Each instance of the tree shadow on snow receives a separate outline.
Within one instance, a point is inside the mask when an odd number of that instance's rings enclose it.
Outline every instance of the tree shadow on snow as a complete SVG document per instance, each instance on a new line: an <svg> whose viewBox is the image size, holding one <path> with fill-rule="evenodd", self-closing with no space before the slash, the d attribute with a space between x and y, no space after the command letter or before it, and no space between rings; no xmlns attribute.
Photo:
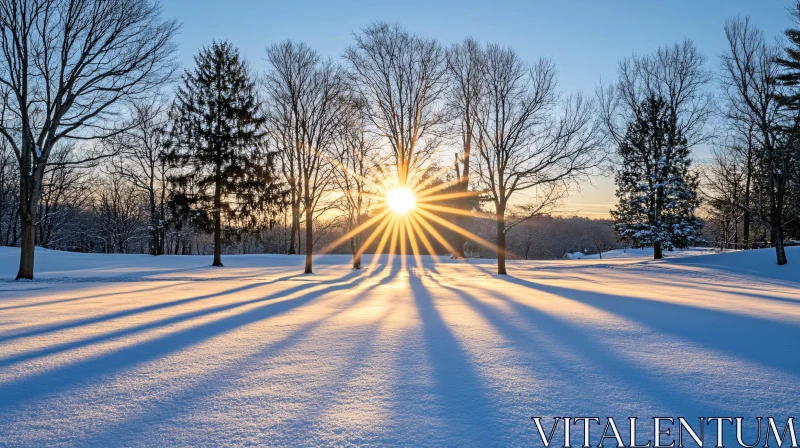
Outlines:
<svg viewBox="0 0 800 448"><path fill-rule="evenodd" d="M224 368L202 372L200 380L193 381L190 386L168 396L147 402L144 409L131 418L109 425L101 425L100 431L81 441L89 446L106 444L110 442L137 445L142 442L140 428L153 422L160 422L147 436L153 436L153 431L165 431L157 427L165 423L168 431L169 422L179 421L192 411L214 412L208 408L209 400L224 394L225 390L235 386L235 382L263 368L268 363L302 343L313 331L367 299L372 290L392 280L397 272L386 274L379 282L365 288L351 299L338 306L337 310L304 325L231 364L226 364ZM375 349L381 324L391 312L391 307L373 323L360 328L355 337L360 343L349 345L349 350L336 375L336 384L321 384L306 382L303 386L309 389L324 388L313 392L316 402L333 403L340 395L345 384L370 363L370 358ZM318 423L325 410L316 407L300 411L308 430L301 433L293 431L285 436L295 444L301 444L301 434L313 441L312 434L325 426ZM213 443L213 428L207 428L202 434L195 434L195 438L202 438L203 443ZM171 434L163 434L156 437L165 443ZM263 440L259 443L278 443L277 440ZM386 269L378 268L370 274L378 274ZM330 363L328 359L320 359L319 362ZM218 440L222 445L230 440Z"/></svg>
<svg viewBox="0 0 800 448"><path fill-rule="evenodd" d="M190 282L183 282L179 283L174 283L138 289L115 292L111 293L107 292L76 297L72 297L61 299L57 299L45 301L35 301L42 297L39 295L18 299L21 302L33 302L31 303L24 303L2 307L0 307L0 311L7 310L28 308L42 306L72 302L90 299L102 298L117 295L126 295L144 292L148 292L185 285ZM63 291L54 291L54 295L63 294ZM38 289L47 289L47 287L37 288ZM97 288L95 285L93 288Z"/></svg>
<svg viewBox="0 0 800 448"><path fill-rule="evenodd" d="M263 302L267 303L239 314L224 317L131 345L107 353L0 384L0 413L45 396L88 385L126 369L154 360L199 344L204 341L229 332L246 325L284 313L307 304L331 292L351 289L362 273L354 271L339 278L311 283L306 283L259 298L186 313L183 317L167 318L174 322L209 315L247 305ZM320 285L324 287L296 297L276 302L272 301ZM242 287L211 295L210 297L233 293L248 288ZM75 347L83 345L79 341ZM130 330L119 330L123 333Z"/></svg>
<svg viewBox="0 0 800 448"><path fill-rule="evenodd" d="M422 333L428 362L432 376L435 405L434 415L417 416L420 425L432 418L439 418L447 425L443 428L450 435L441 442L445 444L453 444L455 440L462 440L466 444L478 446L487 446L498 440L501 424L501 420L483 384L479 378L478 373L468 354L453 334L434 303L435 299L420 277L410 277L409 281L414 300L422 325ZM430 443L429 439L418 443Z"/></svg>
<svg viewBox="0 0 800 448"><path fill-rule="evenodd" d="M125 309L106 314L64 322L28 330L22 330L18 332L0 336L0 343L22 338L42 335L54 332L108 321L154 311L162 310L194 302L211 299L293 279L303 274L294 274L262 282L249 283L242 286L218 292L180 299L171 301L159 302L140 307ZM310 282L306 285L287 289L286 293L291 293L320 283ZM249 302L239 302L239 304L246 304ZM355 272L348 275L355 276Z"/></svg>
<svg viewBox="0 0 800 448"><path fill-rule="evenodd" d="M688 341L699 346L723 352L735 358L739 358L794 375L800 373L800 358L790 355L796 351L796 342L800 337L800 326L760 317L641 298L595 292L541 284L508 276L501 278L507 282L562 297L601 309L638 323L653 330Z"/></svg>
<svg viewBox="0 0 800 448"><path fill-rule="evenodd" d="M446 285L433 278L436 283L453 293L492 327L495 332L511 344L517 361L522 363L532 377L545 379L555 384L557 390L550 389L551 393L570 397L562 401L560 409L546 409L544 414L561 415L599 415L614 407L619 408L619 393L606 395L598 394L598 390L611 385L638 397L636 407L646 402L651 407L677 409L679 404L693 401L693 397L670 389L666 385L655 383L656 377L647 370L626 365L625 361L610 350L600 345L579 327L565 323L543 312L527 306L494 291L484 290L487 295L503 301L511 307L514 316L525 321L520 327L501 310L463 289ZM591 363L590 369L575 364L575 358ZM553 397L531 397L531 406L537 400L548 401ZM648 389L641 385L651 385Z"/></svg>

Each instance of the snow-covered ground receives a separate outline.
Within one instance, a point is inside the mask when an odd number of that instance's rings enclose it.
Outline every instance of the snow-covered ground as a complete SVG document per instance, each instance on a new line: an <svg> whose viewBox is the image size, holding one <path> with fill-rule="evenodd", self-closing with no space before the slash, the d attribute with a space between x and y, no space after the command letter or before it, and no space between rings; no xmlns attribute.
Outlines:
<svg viewBox="0 0 800 448"><path fill-rule="evenodd" d="M653 247L642 249L638 248L616 249L602 253L602 258L598 253L590 254L586 254L579 252L565 254L565 258L574 260L581 259L597 259L601 258L605 259L616 258L653 258ZM667 251L663 252L666 258L672 258L711 254L717 252L717 249L705 248L690 248L690 249Z"/></svg>
<svg viewBox="0 0 800 448"><path fill-rule="evenodd" d="M385 258L369 269L352 271L345 256L318 256L315 275L301 275L302 257L276 256L224 256L225 268L210 268L208 257L72 254L42 250L37 255L37 281L13 282L18 251L0 247L0 446L239 446L400 445L415 446L542 446L530 416L613 416L619 418L665 416L790 416L800 410L800 247L788 248L789 266L776 267L772 249L721 254L667 253L668 259L654 262L635 252L581 260L510 262L509 276L494 276L493 259L462 262Z"/></svg>

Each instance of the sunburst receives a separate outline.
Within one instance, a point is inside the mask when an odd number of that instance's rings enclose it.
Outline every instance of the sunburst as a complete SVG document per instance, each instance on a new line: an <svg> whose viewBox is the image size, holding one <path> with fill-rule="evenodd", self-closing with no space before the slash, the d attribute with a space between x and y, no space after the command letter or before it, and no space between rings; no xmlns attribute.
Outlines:
<svg viewBox="0 0 800 448"><path fill-rule="evenodd" d="M404 188L394 188L386 193L386 197L385 199L388 207L398 214L405 215L416 208L416 198L414 194L410 189Z"/></svg>
<svg viewBox="0 0 800 448"><path fill-rule="evenodd" d="M430 176L425 179L410 175L405 183L399 181L396 176L390 176L385 167L380 167L381 177L393 180L382 183L371 182L362 178L372 192L362 194L379 204L373 212L373 216L326 246L320 252L326 253L353 237L364 232L371 231L354 255L360 256L377 242L373 259L369 267L375 267L384 251L388 248L388 256L390 263L396 255L400 255L403 267L407 266L407 249L411 248L411 253L418 267L422 267L423 248L435 261L439 259L434 246L434 241L451 253L457 252L451 243L437 229L436 225L465 237L466 239L494 251L498 250L496 244L479 237L442 216L446 215L478 217L494 219L493 215L478 211L464 209L442 205L440 202L475 197L480 193L473 191L451 192L454 182L448 182L432 185L437 175Z"/></svg>

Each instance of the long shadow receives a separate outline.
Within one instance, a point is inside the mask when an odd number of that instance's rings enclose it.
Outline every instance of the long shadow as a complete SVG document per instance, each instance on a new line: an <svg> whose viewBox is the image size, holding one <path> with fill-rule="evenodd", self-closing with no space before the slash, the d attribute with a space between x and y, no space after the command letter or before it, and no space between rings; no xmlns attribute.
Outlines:
<svg viewBox="0 0 800 448"><path fill-rule="evenodd" d="M778 286L786 288L797 288L797 283L800 279L795 281L777 278L760 276L753 272L739 272L722 268L716 268L712 265L705 265L677 262L673 263L668 260L642 260L627 263L615 264L611 263L571 264L556 264L537 267L531 270L540 271L568 271L590 269L608 269L627 273L643 272L651 274L657 273L661 276L678 276L683 278L690 277L698 284L718 285L720 278L735 280L738 288L750 290L763 291L763 285L770 286ZM759 284L759 286L750 286L743 284L742 280L746 280L750 285ZM693 267L705 269L702 271L687 269ZM716 279L716 281L702 281L710 278Z"/></svg>
<svg viewBox="0 0 800 448"><path fill-rule="evenodd" d="M366 288L344 304L342 308L317 320L308 323L277 341L266 345L259 350L216 372L204 372L204 379L183 390L176 394L171 394L166 398L147 403L154 412L139 413L135 417L105 428L102 432L80 442L88 446L103 445L113 440L117 443L136 445L136 439L143 424L173 420L177 419L179 415L198 408L191 403L202 403L205 399L219 394L229 387L235 379L243 378L253 366L263 364L264 358L274 358L304 341L306 336L326 322L345 312L365 299L369 291L379 286L382 282ZM374 349L380 324L392 310L388 310L371 328L364 331L359 339L367 343L353 345L350 355L337 376L342 379L341 385L364 366ZM334 395L337 389L325 384L326 395ZM308 415L322 415L321 409L308 410ZM293 438L294 444L300 441Z"/></svg>
<svg viewBox="0 0 800 448"><path fill-rule="evenodd" d="M641 324L654 330L690 341L698 345L724 352L730 355L795 375L800 371L800 358L790 355L796 352L796 343L800 336L800 326L753 316L746 316L734 313L652 300L540 284L517 278L506 276L502 280L532 289L560 296L605 310Z"/></svg>
<svg viewBox="0 0 800 448"><path fill-rule="evenodd" d="M91 317L83 319L74 320L62 323L6 335L0 336L0 343L27 337L42 335L62 330L79 327L144 313L157 310L161 310L194 302L217 297L224 295L231 294L288 280L300 276L300 274L283 277L264 282L251 283L235 288L224 291L176 300L172 301L156 303L136 308L126 309L111 313Z"/></svg>
<svg viewBox="0 0 800 448"><path fill-rule="evenodd" d="M117 293L105 293L76 297L37 302L25 304L0 307L0 311L6 310L27 308L78 301L97 298L101 298L113 295L125 295L137 293L153 291L161 289L179 286L186 284L190 282L183 282L179 283L175 283L133 290L128 290ZM32 299L35 297L29 297L26 299Z"/></svg>
<svg viewBox="0 0 800 448"><path fill-rule="evenodd" d="M123 337L138 334L156 328L194 318L234 309L291 294L314 286L320 283L310 282L276 292L267 296L245 301L240 301L208 308L188 312L105 333L75 341L71 341L48 346L38 350L23 352L0 360L0 367L6 367L21 362L99 343ZM397 275L399 268L394 268L376 284L367 289L371 290L378 286L391 282ZM231 290L223 291L210 295L186 299L177 302L191 301L215 297L219 297L240 291L239 288ZM364 274L359 271L350 271L342 280ZM289 276L266 283L260 283L259 287L267 284L289 279L296 276ZM372 271L369 275L376 275L385 270L385 266Z"/></svg>
<svg viewBox="0 0 800 448"><path fill-rule="evenodd" d="M800 298L795 299L753 292L748 292L716 288L707 286L703 286L702 289L709 292L741 296L744 297L791 304L791 305L800 306ZM671 286L675 286L673 282Z"/></svg>
<svg viewBox="0 0 800 448"><path fill-rule="evenodd" d="M569 353L592 363L596 374L609 376L609 383L631 392L638 397L648 397L651 405L657 405L655 411L667 406L673 411L679 410L687 404L692 404L694 409L721 410L713 404L698 401L696 397L675 389L661 380L656 373L630 364L614 352L603 346L589 333L577 326L567 324L541 311L518 302L504 294L488 291L493 297L501 299L511 307L516 315L528 322L531 328L551 337L537 342L532 341L533 334L514 327L500 311L462 290L441 284L445 288L453 292L485 319L500 333L526 354L535 352L538 356L550 351L548 362L558 375L559 379L571 385L576 385L581 392L590 393L598 386L586 381L590 378L576 374L576 367L569 362L558 358L553 352ZM564 403L561 410L548 410L555 415L559 413L582 415L608 411L608 405L598 408L597 400L582 396L576 396L574 402ZM527 361L529 365L547 369L547 364L541 364L535 356ZM618 406L618 396L608 403ZM594 409L587 409L586 402L593 404ZM640 405L644 402L643 398L632 404Z"/></svg>
<svg viewBox="0 0 800 448"><path fill-rule="evenodd" d="M419 278L410 278L410 287L422 324L423 337L434 383L434 392L440 416L447 421L449 432L455 437L476 446L488 446L497 441L502 424L498 414L479 379L474 365L470 362L469 357L448 327L434 304L434 299L428 289ZM445 443L452 443L451 439Z"/></svg>
<svg viewBox="0 0 800 448"><path fill-rule="evenodd" d="M317 283L305 283L266 296L244 301L240 301L192 311L160 319L82 339L48 346L41 349L17 354L0 360L0 367L6 367L19 362L59 353L127 336L138 334L149 330L195 318L240 308L251 304L274 299L307 289L317 285ZM238 288L219 292L209 296L203 296L202 298L220 297L238 292Z"/></svg>
<svg viewBox="0 0 800 448"><path fill-rule="evenodd" d="M13 408L22 403L33 400L41 396L56 393L83 384L89 383L98 376L111 375L118 371L167 355L198 344L203 341L249 324L281 314L311 302L327 293L349 289L358 280L359 272L351 272L343 277L313 284L305 284L297 287L296 291L320 285L331 285L294 298L266 304L239 314L226 317L152 339L79 362L25 377L0 385L0 410ZM285 296L288 292L282 291L276 294L259 299L262 301Z"/></svg>
<svg viewBox="0 0 800 448"><path fill-rule="evenodd" d="M679 266L687 266L698 267L720 273L730 277L746 278L758 281L766 281L791 287L797 287L800 282L800 270L797 270L796 265L786 265L795 270L797 277L793 278L775 278L769 277L769 273L734 267L735 266L715 264L702 259L707 257L698 257L698 260L688 261L677 259L675 264Z"/></svg>
<svg viewBox="0 0 800 448"><path fill-rule="evenodd" d="M108 271L117 268L129 268L132 266L120 263L91 266L87 268L69 271L57 271L64 274L60 277L54 276L46 276L53 273L53 271L46 271L44 278L36 278L30 283L65 283L86 282L114 282L161 281L161 279L147 279L146 277L157 275L193 272L212 268L209 263L199 266L177 267L168 267L158 270L135 271L116 276L99 276L92 277L86 276L82 277L79 275L81 271L97 269ZM18 282L12 278L6 279L0 279L0 282L13 283ZM83 254L95 257L104 255L106 254ZM128 254L136 256L138 254ZM151 260L154 257L149 256Z"/></svg>

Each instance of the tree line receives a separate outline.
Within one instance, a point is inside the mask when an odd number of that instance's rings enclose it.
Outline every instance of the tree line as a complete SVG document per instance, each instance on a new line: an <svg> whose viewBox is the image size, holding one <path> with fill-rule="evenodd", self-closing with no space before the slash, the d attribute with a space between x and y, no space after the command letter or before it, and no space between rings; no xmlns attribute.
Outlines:
<svg viewBox="0 0 800 448"><path fill-rule="evenodd" d="M406 31L399 24L374 23L354 33L353 40L339 58L325 57L302 42L284 41L265 46L266 72L256 73L230 41L212 42L195 55L193 66L180 73L176 58L177 21L166 19L157 0L0 0L0 244L21 246L18 278L33 278L34 245L67 250L161 254L213 253L213 265L222 267L222 253L280 252L305 255L305 272L312 273L315 251L350 252L356 269L364 252L379 249L375 238L389 231L381 196L392 187L416 189L428 206L418 211L419 225L440 235L424 249L459 257L494 251L500 274L506 274L505 259L533 256L532 222L543 222L581 182L598 175L615 175L618 201L610 222L580 226L580 245L608 251L612 231L620 245L653 246L656 259L666 250L687 247L703 237L725 248L775 247L778 264L786 264L784 240L798 236L800 173L797 138L800 97L800 32L788 29L785 49L773 44L747 19L732 18L723 28L729 44L716 69L688 40L620 61L617 81L601 85L595 95L561 92L553 60L526 61L510 47L468 39L450 46ZM713 159L697 164L691 150L702 145L713 148Z"/></svg>

